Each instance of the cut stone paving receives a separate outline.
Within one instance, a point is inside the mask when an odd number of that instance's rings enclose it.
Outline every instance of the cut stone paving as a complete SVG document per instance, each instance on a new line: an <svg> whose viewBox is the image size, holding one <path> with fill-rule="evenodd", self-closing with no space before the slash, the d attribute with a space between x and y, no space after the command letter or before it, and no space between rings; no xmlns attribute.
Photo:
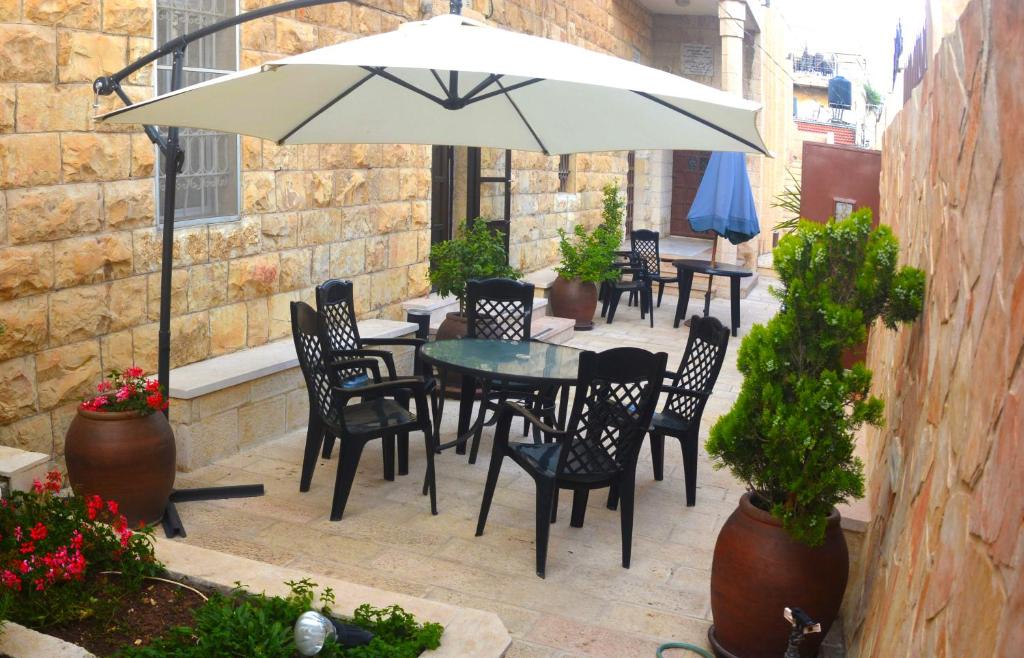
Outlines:
<svg viewBox="0 0 1024 658"><path fill-rule="evenodd" d="M483 537L473 536L493 437L487 428L476 465L450 450L437 458L439 516L430 516L428 499L420 495L425 459L421 434L410 436L410 474L389 482L383 479L380 442L373 442L365 449L343 521L331 523L328 517L338 458L318 461L310 492L299 493L298 482L305 435L303 430L178 477L177 487L263 482L267 494L260 498L186 503L178 508L189 537L178 541L395 592L497 613L514 638L507 656L549 658L572 656L651 657L663 641L684 641L706 646L706 632L710 622L709 581L713 547L720 528L745 488L726 471L715 471L701 447L696 507L685 507L681 452L667 441L664 482L653 481L649 449L643 448L638 469L632 567L621 568L619 514L606 509L601 491L591 496L584 528L569 528L570 495L563 492L551 534L546 579L537 578L534 567L534 485L529 476L506 459ZM577 332L568 345L597 351L626 345L667 352L673 369L683 354L688 328L672 329L676 298L667 293L651 330L636 308L620 305L614 325L597 322L592 332ZM702 420L701 444L711 424L732 405L742 383L735 362L739 342L753 324L766 321L778 308L768 291L769 279L763 277L742 304L742 326L729 345L726 361ZM445 409L442 440L454 435L458 401L448 400ZM728 321L728 298L714 298L710 314ZM693 297L688 311L700 312L704 300Z"/></svg>

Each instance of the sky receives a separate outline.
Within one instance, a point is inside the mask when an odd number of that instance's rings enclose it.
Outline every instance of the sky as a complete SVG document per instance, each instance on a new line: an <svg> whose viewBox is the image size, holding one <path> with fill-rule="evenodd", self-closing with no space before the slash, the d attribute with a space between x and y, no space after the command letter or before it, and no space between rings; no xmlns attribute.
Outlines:
<svg viewBox="0 0 1024 658"><path fill-rule="evenodd" d="M868 75L874 87L885 94L891 89L893 45L897 22L903 18L904 52L909 49L919 29L917 23L923 15L924 0L773 0L780 9L790 30L788 38L789 49L801 52L805 43L810 52L837 52L861 54L867 59Z"/></svg>

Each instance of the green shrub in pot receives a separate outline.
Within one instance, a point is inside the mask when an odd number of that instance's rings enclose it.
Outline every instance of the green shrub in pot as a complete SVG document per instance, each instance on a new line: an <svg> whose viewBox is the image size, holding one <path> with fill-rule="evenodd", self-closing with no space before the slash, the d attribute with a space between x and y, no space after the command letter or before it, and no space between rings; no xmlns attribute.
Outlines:
<svg viewBox="0 0 1024 658"><path fill-rule="evenodd" d="M465 312L466 285L469 280L498 277L518 280L522 275L521 271L509 265L502 234L490 228L486 220L479 218L462 223L455 238L432 245L430 252L429 281L442 296L454 296L459 300L460 314Z"/></svg>
<svg viewBox="0 0 1024 658"><path fill-rule="evenodd" d="M617 184L608 184L603 189L602 222L591 231L579 224L575 226L571 235L563 229L558 229L561 260L555 271L566 280L577 280L598 284L602 282L616 280L619 271L614 267L615 255L623 239L622 221L624 205Z"/></svg>

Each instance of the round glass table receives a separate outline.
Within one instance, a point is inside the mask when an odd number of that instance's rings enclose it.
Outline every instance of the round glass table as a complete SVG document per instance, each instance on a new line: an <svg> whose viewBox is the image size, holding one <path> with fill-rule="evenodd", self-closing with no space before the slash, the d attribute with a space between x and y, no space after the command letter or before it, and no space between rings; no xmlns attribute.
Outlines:
<svg viewBox="0 0 1024 658"><path fill-rule="evenodd" d="M463 378L457 435L459 439L441 448L457 445L460 453L464 451L464 442L472 434L470 423L477 382L517 382L561 389L558 423L564 422L569 387L577 382L580 350L562 345L535 341L518 341L464 338L429 342L420 348L420 357L440 371L461 374Z"/></svg>

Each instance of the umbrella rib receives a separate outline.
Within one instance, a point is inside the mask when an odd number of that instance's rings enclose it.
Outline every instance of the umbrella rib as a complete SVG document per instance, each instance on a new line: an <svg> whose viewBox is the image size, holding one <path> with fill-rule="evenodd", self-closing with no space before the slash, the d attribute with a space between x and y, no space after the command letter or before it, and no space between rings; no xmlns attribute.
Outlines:
<svg viewBox="0 0 1024 658"><path fill-rule="evenodd" d="M648 93L634 90L634 93L676 112L688 117L749 147L764 155L769 155L763 148L689 111L685 110L654 96Z"/></svg>
<svg viewBox="0 0 1024 658"><path fill-rule="evenodd" d="M533 137L545 155L550 155L549 151L537 134L529 122L525 117L502 83L498 80L495 80L497 84Z"/></svg>
<svg viewBox="0 0 1024 658"><path fill-rule="evenodd" d="M503 74L490 74L482 81L464 96L461 100L465 104L467 104L479 93L495 82L499 80L503 77Z"/></svg>
<svg viewBox="0 0 1024 658"><path fill-rule="evenodd" d="M447 87L435 69L429 69L441 88L445 96L450 96L449 91Z"/></svg>
<svg viewBox="0 0 1024 658"><path fill-rule="evenodd" d="M282 145L288 139L318 116L343 99L377 74L372 72L356 82L304 120L277 141L277 145Z"/></svg>
<svg viewBox="0 0 1024 658"><path fill-rule="evenodd" d="M466 102L467 105L488 99L530 85L543 81L545 79L539 78L534 78L532 79L526 80L492 92L468 99Z"/></svg>
<svg viewBox="0 0 1024 658"><path fill-rule="evenodd" d="M362 66L362 68L402 87L421 95L443 107L447 105L447 101L413 85L386 71L384 67L378 67Z"/></svg>

